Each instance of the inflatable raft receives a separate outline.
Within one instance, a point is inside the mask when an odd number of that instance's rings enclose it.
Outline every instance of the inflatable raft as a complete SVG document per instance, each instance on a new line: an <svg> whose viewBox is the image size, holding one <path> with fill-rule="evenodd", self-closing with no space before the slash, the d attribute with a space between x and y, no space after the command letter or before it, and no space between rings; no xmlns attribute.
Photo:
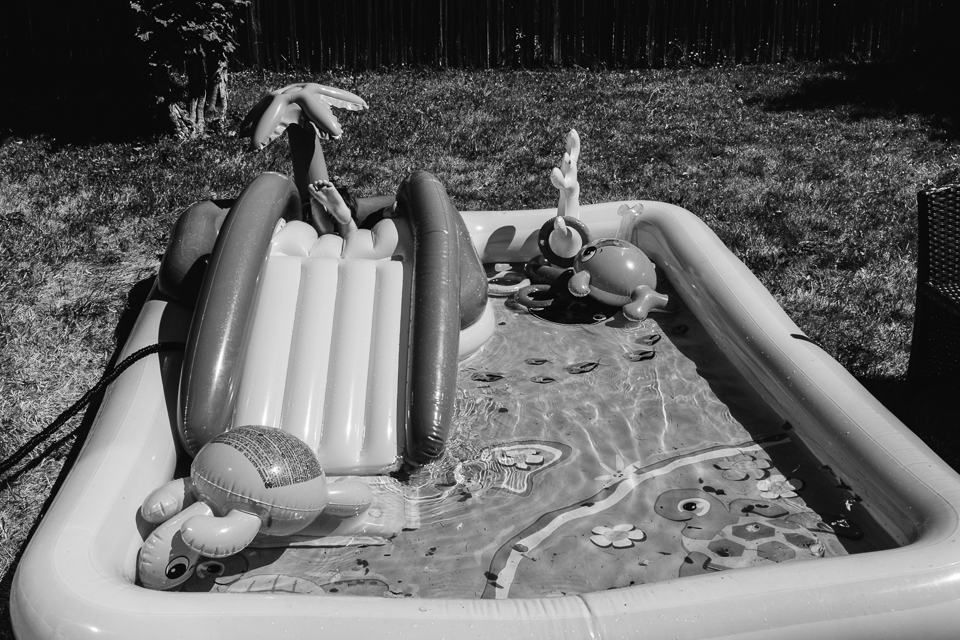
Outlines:
<svg viewBox="0 0 960 640"><path fill-rule="evenodd" d="M20 562L12 587L11 614L19 639L332 637L363 638L843 638L954 637L960 617L960 478L791 321L757 280L692 213L670 204L646 201L631 236L748 385L790 428L790 436L842 481L849 509L873 520L893 543L885 550L794 563L786 562L550 597L513 597L508 580L532 561L533 545L583 511L598 508L594 500L559 510L500 547L483 597L390 598L326 593L197 593L149 590L137 581L137 559L153 528L136 515L146 495L183 474L191 450L240 424L260 424L291 431L317 451L328 474L365 477L371 486L398 483L385 475L406 460L417 465L438 456L454 410L458 359L481 346L496 326L481 284L463 286L480 263L522 263L538 253L538 231L558 210L455 213L434 177L418 173L399 193L404 218L388 250L372 235L363 248L316 234L297 220L296 193L282 176L264 175L239 197L225 222L216 209L177 226L213 229L217 244L197 288L190 242L172 242L155 292L145 305L122 356L158 342L186 342L186 355L170 350L140 360L111 385L83 450ZM375 543L414 525L384 497L381 508L354 527L349 518L320 522L308 535ZM556 445L502 447L493 454L514 470L568 458L560 441ZM619 498L622 486L678 468L666 457L655 467L610 469L599 495L607 504ZM715 472L762 471L757 444L712 452ZM621 202L579 207L580 218L596 237L617 235ZM593 547L615 550L642 543L643 535L628 525L594 528ZM727 507L716 488L711 496L681 499L678 509L703 515L711 504ZM494 375L473 375L487 387ZM576 374L600 365L582 362ZM686 533L691 550L699 533ZM178 250L189 256L176 267Z"/></svg>

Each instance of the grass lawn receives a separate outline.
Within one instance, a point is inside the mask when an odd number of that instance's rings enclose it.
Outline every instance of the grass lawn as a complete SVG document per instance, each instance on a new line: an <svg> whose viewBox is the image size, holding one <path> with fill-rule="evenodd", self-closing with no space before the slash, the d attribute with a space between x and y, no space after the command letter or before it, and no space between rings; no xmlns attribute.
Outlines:
<svg viewBox="0 0 960 640"><path fill-rule="evenodd" d="M285 137L258 154L248 154L234 130L245 112L265 91L305 79L346 89L365 97L372 109L359 114L338 112L346 135L324 147L333 175L363 195L390 193L413 169L426 169L440 177L460 210L539 208L557 204L548 173L559 161L567 129L577 128L582 140L579 177L582 203L644 198L675 203L697 213L757 275L798 325L908 422L912 419L903 383L912 331L916 246L916 190L960 180L958 122L923 98L923 78L899 67L792 65L624 72L538 71L338 73L307 77L247 72L232 76L232 131L182 145L168 138L84 142L84 121L62 118L43 136L0 129L0 458L12 454L94 384L114 356L159 263L173 221L184 207L200 199L231 198L260 171L290 172ZM29 466L3 476L0 494L0 637L10 633L6 604L18 555L55 489L76 440L67 438ZM952 440L927 432L923 436L957 468ZM62 431L91 422L91 411Z"/></svg>

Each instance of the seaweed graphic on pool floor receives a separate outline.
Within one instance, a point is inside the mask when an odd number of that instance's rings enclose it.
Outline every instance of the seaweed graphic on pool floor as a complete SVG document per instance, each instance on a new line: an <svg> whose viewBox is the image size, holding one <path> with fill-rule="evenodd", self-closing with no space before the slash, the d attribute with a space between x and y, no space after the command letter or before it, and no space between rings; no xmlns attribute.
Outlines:
<svg viewBox="0 0 960 640"><path fill-rule="evenodd" d="M511 443L504 443L483 449L476 459L463 461L456 466L453 473L457 486L462 487L472 495L479 495L488 491L501 491L521 496L529 496L532 490L535 477L569 457L572 449L567 445L559 442L535 441L522 441Z"/></svg>

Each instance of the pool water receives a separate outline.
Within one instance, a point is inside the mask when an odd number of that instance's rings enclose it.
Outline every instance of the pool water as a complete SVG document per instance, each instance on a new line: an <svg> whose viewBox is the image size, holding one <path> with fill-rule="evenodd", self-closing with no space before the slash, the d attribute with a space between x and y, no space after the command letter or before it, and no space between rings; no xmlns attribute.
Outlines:
<svg viewBox="0 0 960 640"><path fill-rule="evenodd" d="M741 377L688 309L629 324L618 314L589 325L554 324L505 299L496 300L498 333L481 351L460 364L456 416L445 455L402 483L405 498L418 514L401 534L384 544L325 548L249 549L222 562L215 573L201 571L183 588L206 591L274 591L402 597L522 598L574 594L764 564L805 561L896 546L868 516L839 474L806 457L791 428Z"/></svg>

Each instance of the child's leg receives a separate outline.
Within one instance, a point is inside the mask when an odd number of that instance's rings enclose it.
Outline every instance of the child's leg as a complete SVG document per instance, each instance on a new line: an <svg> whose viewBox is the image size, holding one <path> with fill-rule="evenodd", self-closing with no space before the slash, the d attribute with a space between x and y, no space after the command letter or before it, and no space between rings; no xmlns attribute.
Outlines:
<svg viewBox="0 0 960 640"><path fill-rule="evenodd" d="M316 136L312 126L302 127L297 124L291 124L287 129L293 167L294 181L303 202L307 200L307 185L320 180L329 181L328 171L320 140Z"/></svg>

